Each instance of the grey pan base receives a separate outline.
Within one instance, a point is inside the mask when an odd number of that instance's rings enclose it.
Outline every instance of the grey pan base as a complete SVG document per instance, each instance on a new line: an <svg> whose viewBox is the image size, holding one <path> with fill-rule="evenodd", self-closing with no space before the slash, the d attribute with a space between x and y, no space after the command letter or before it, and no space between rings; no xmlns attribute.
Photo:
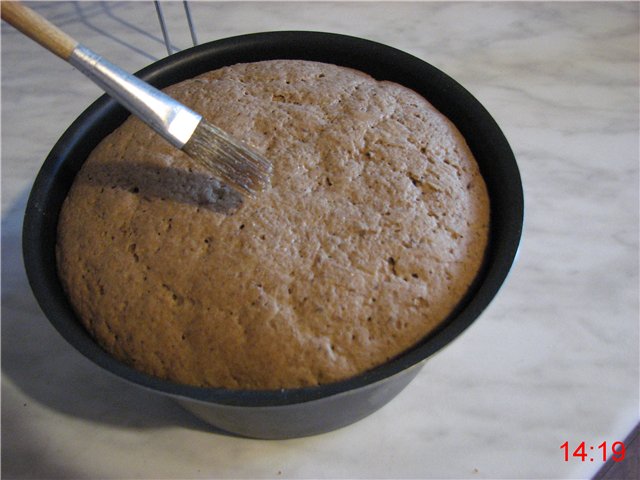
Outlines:
<svg viewBox="0 0 640 480"><path fill-rule="evenodd" d="M324 433L347 426L370 415L386 404L401 392L414 378L422 368L422 363L397 374L384 382L368 385L360 389L350 390L331 396L292 405L251 407L220 405L184 398L176 398L177 402L200 419L226 432L232 432L247 437L263 439L281 439L308 436ZM318 414L325 411L324 415Z"/></svg>

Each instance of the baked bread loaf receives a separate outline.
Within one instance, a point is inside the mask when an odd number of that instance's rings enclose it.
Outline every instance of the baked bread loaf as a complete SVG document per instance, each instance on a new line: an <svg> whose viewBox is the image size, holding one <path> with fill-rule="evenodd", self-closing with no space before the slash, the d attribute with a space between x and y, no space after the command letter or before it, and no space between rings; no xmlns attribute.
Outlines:
<svg viewBox="0 0 640 480"><path fill-rule="evenodd" d="M360 72L333 65L304 61L279 60L229 66L171 86L167 92L270 158L274 165L271 187L254 198L245 199L220 183L132 116L97 146L78 174L60 213L57 254L60 279L78 316L100 345L120 360L148 374L186 384L237 389L275 389L301 387L339 381L371 369L409 349L440 325L463 297L481 267L488 239L489 199L475 159L457 129L422 97L401 85L377 81Z"/></svg>

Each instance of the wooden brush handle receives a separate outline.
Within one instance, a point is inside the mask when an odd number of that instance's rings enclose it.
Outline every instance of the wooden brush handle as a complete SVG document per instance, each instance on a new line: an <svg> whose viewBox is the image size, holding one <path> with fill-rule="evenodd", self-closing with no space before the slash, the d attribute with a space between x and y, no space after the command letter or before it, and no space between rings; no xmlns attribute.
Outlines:
<svg viewBox="0 0 640 480"><path fill-rule="evenodd" d="M65 60L69 59L78 42L32 10L18 2L12 1L1 1L0 6L2 19L56 55Z"/></svg>

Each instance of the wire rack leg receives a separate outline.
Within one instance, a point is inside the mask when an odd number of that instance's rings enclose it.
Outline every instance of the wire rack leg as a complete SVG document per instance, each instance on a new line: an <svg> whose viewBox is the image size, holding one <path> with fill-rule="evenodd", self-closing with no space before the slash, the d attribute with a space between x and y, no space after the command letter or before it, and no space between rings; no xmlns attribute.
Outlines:
<svg viewBox="0 0 640 480"><path fill-rule="evenodd" d="M167 29L165 20L161 5L159 1L154 1L154 3L158 17L159 22L163 36L168 55L172 55L172 49L168 31Z"/></svg>
<svg viewBox="0 0 640 480"><path fill-rule="evenodd" d="M192 40L192 42L194 46L198 45L198 43L194 25L193 23L191 14L189 4L187 0L184 0L183 3L184 8Z"/></svg>

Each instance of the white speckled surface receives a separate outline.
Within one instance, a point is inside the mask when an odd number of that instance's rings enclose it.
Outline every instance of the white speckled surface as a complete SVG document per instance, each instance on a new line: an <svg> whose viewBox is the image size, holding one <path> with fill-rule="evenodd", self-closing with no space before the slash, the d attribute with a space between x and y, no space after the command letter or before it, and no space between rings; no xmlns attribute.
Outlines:
<svg viewBox="0 0 640 480"><path fill-rule="evenodd" d="M482 102L501 125L518 159L526 191L526 224L519 259L502 291L481 318L453 344L432 359L408 388L379 412L345 429L316 437L284 441L260 441L235 438L217 434L172 402L119 381L93 365L63 341L41 313L29 289L21 260L20 231L27 194L42 160L69 124L100 92L72 68L2 24L2 478L320 478L589 478L603 462L564 461L560 445L622 440L639 419L638 255L639 3L585 3L198 3L191 6L201 42L255 31L303 29L345 33L379 41L418 56L454 77ZM152 2L39 2L31 5L75 37L127 69L134 71L166 55ZM164 4L173 42L180 48L190 46L181 1Z"/></svg>

